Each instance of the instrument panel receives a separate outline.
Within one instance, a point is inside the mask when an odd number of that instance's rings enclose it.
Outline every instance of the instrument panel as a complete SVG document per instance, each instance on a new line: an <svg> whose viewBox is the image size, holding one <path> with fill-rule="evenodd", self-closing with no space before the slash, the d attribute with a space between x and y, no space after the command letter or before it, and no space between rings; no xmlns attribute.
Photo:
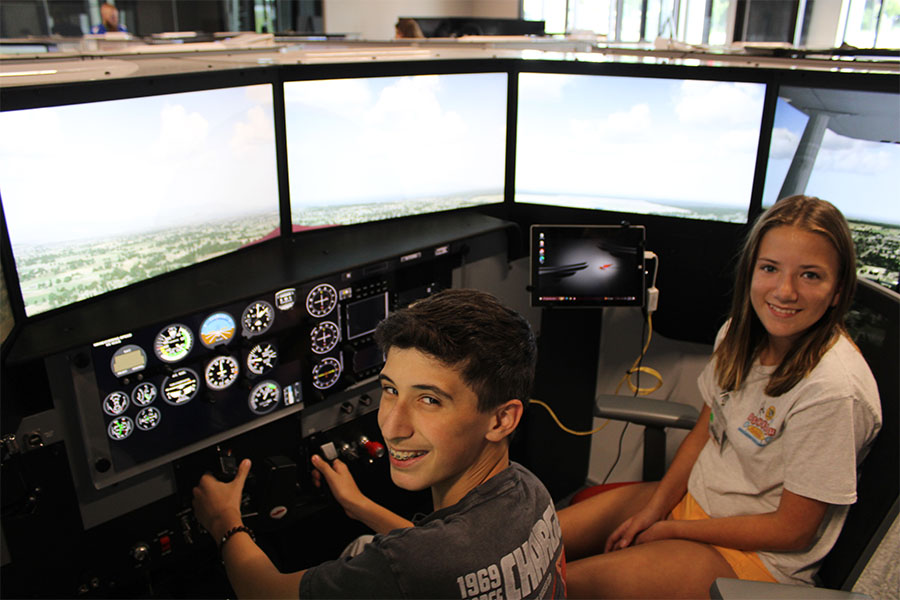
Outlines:
<svg viewBox="0 0 900 600"><path fill-rule="evenodd" d="M75 395L84 430L91 476L95 487L102 488L238 434L295 413L378 373L385 359L372 338L377 325L391 310L450 285L451 269L419 268L379 270L379 274L366 276L365 269L339 273L162 322L96 342L71 363L76 384Z"/></svg>

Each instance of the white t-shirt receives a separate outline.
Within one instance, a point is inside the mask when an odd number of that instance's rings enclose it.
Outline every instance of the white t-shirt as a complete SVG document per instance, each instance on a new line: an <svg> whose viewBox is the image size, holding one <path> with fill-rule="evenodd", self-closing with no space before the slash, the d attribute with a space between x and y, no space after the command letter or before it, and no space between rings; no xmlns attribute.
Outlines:
<svg viewBox="0 0 900 600"><path fill-rule="evenodd" d="M826 353L815 368L789 391L777 397L768 396L764 390L775 367L755 363L741 389L730 393L723 393L716 383L714 359L707 365L697 380L703 399L711 408L710 438L695 462L688 483L688 491L712 518L773 512L778 508L783 489L830 504L812 545L805 550L793 552L758 552L760 558L775 578L784 583L811 583L819 563L836 541L850 505L856 501L856 468L867 452L881 425L881 409L876 382L863 357L848 338L842 336ZM720 343L728 323L718 333L716 344ZM715 432L724 430L724 436L720 441Z"/></svg>

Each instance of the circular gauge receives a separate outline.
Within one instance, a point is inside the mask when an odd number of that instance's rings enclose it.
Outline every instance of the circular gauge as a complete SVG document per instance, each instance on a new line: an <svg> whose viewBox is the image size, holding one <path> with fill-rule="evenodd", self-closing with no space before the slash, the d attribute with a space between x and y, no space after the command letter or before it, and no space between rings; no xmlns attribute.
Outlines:
<svg viewBox="0 0 900 600"><path fill-rule="evenodd" d="M326 389L334 385L338 380L342 371L341 363L335 358L329 357L324 359L314 366L312 372L312 382L314 386L319 389Z"/></svg>
<svg viewBox="0 0 900 600"><path fill-rule="evenodd" d="M171 324L161 330L157 335L154 342L154 351L157 357L164 362L169 363L173 363L181 360L185 358L193 347L193 335L190 330L186 326L179 324Z"/></svg>
<svg viewBox="0 0 900 600"><path fill-rule="evenodd" d="M107 415L114 416L122 415L128 407L130 402L129 397L126 393L119 391L115 391L106 396L103 402L103 410Z"/></svg>
<svg viewBox="0 0 900 600"><path fill-rule="evenodd" d="M336 306L338 299L337 293L334 287L329 284L319 284L312 289L307 296L306 301L306 307L309 314L314 317L320 318L329 314Z"/></svg>
<svg viewBox="0 0 900 600"><path fill-rule="evenodd" d="M196 394L200 386L200 382L199 377L196 372L188 368L182 368L176 370L164 380L162 387L162 397L168 403L174 405L183 405L190 401Z"/></svg>
<svg viewBox="0 0 900 600"><path fill-rule="evenodd" d="M131 344L121 347L114 353L110 363L111 369L113 373L116 377L120 377L143 370L146 366L147 362L147 356L143 349L136 345Z"/></svg>
<svg viewBox="0 0 900 600"><path fill-rule="evenodd" d="M119 416L110 422L107 429L109 437L117 441L123 440L129 436L134 430L134 424L131 418L126 416Z"/></svg>
<svg viewBox="0 0 900 600"><path fill-rule="evenodd" d="M223 312L219 312L211 315L204 320L200 328L200 335L201 343L208 348L213 348L220 345L227 344L234 336L236 329L236 325L233 318L230 314Z"/></svg>
<svg viewBox="0 0 900 600"><path fill-rule="evenodd" d="M338 343L340 336L340 329L336 324L330 321L323 321L316 326L311 332L311 349L317 354L323 354L333 349Z"/></svg>
<svg viewBox="0 0 900 600"><path fill-rule="evenodd" d="M279 384L272 380L269 380L258 383L252 390L248 399L249 406L251 411L256 414L265 414L273 410L277 405L279 401L281 393L281 388Z"/></svg>
<svg viewBox="0 0 900 600"><path fill-rule="evenodd" d="M135 418L135 424L139 430L146 431L153 429L159 425L161 418L161 413L156 407L145 407L139 412Z"/></svg>
<svg viewBox="0 0 900 600"><path fill-rule="evenodd" d="M210 361L205 370L205 379L207 384L211 389L218 390L226 389L236 381L239 373L239 364L237 360L230 356L219 356Z"/></svg>
<svg viewBox="0 0 900 600"><path fill-rule="evenodd" d="M275 366L278 358L278 352L274 345L270 343L264 342L253 347L250 351L247 357L247 366L250 371L257 375L261 375L270 370Z"/></svg>
<svg viewBox="0 0 900 600"><path fill-rule="evenodd" d="M139 406L146 406L152 403L156 399L158 392L156 387L153 383L147 382L143 382L135 387L132 393L132 401Z"/></svg>
<svg viewBox="0 0 900 600"><path fill-rule="evenodd" d="M270 303L263 301L255 301L244 310L241 319L245 334L252 335L260 335L269 329L273 323L274 319L274 309Z"/></svg>

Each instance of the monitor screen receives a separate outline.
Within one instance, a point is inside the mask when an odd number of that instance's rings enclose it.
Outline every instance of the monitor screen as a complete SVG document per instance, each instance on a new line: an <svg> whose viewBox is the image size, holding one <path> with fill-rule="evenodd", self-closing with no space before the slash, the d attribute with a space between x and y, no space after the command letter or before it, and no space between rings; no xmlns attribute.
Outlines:
<svg viewBox="0 0 900 600"><path fill-rule="evenodd" d="M747 220L754 176L766 84L739 82L563 74L521 73L519 79L515 190L515 202L743 223Z"/></svg>
<svg viewBox="0 0 900 600"><path fill-rule="evenodd" d="M286 82L284 86L292 221L294 229L353 224L503 201L506 145L507 73L474 73Z"/></svg>
<svg viewBox="0 0 900 600"><path fill-rule="evenodd" d="M540 306L642 306L645 294L644 271L644 249L645 229L639 226L567 225L532 225L531 230L531 271L532 305Z"/></svg>
<svg viewBox="0 0 900 600"><path fill-rule="evenodd" d="M0 118L0 192L26 314L30 316L67 305L236 250L270 235L279 226L279 216L272 86L267 84L2 112Z"/></svg>
<svg viewBox="0 0 900 600"><path fill-rule="evenodd" d="M896 290L900 268L900 150L900 95L892 93L839 89L807 88L782 86L776 106L762 206L771 206L778 198L802 193L828 200L840 209L849 222L857 248L859 274Z"/></svg>

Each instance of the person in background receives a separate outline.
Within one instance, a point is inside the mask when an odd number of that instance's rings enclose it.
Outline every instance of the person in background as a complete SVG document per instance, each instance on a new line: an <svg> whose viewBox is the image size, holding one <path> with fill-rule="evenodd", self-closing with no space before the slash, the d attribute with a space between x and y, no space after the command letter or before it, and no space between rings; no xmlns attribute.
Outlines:
<svg viewBox="0 0 900 600"><path fill-rule="evenodd" d="M426 38L416 20L411 18L400 18L395 25L395 36L397 39L410 38Z"/></svg>
<svg viewBox="0 0 900 600"><path fill-rule="evenodd" d="M110 32L126 32L127 30L119 24L119 13L117 8L113 5L109 3L103 3L100 7L101 23L92 27L91 34L102 34Z"/></svg>
<svg viewBox="0 0 900 600"><path fill-rule="evenodd" d="M377 420L388 452L392 482L405 490L431 490L434 512L413 523L366 498L359 490L344 463L313 456L313 463L349 516L370 526L378 534L351 555L297 572L282 574L256 544L240 513L241 490L250 468L249 460L241 461L236 479L226 484L204 474L194 492L194 510L199 521L218 543L229 579L238 597L367 598L487 598L512 600L565 597L565 559L556 512L549 493L533 474L509 459L509 439L519 423L534 379L536 341L527 321L488 294L472 290L446 290L392 313L379 324L374 337L387 357L380 375L382 391Z"/></svg>
<svg viewBox="0 0 900 600"><path fill-rule="evenodd" d="M854 244L844 217L831 203L805 195L783 198L765 212L753 226L740 254L730 318L718 332L713 357L697 381L705 405L693 430L682 443L662 481L616 488L561 510L559 516L568 557L568 590L571 597L707 597L712 582L719 577L811 584L818 565L836 541L850 506L856 499L856 471L881 427L881 410L875 378L844 327L844 318L854 295L856 277Z"/></svg>

